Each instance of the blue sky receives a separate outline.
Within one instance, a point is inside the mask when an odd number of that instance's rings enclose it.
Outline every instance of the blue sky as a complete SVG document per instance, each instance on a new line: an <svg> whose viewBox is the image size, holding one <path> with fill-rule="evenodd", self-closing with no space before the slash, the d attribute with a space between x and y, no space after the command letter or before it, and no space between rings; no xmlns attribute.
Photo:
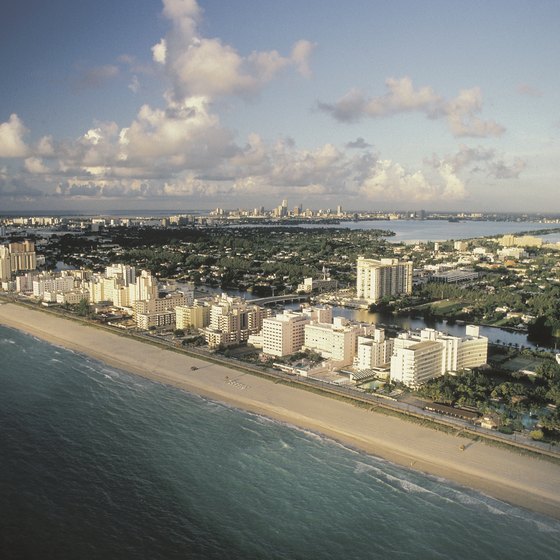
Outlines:
<svg viewBox="0 0 560 560"><path fill-rule="evenodd" d="M194 209L274 206L282 199L311 208L381 209L560 212L557 201L560 122L559 1L471 1L281 0L131 0L83 2L72 0L21 0L4 7L0 27L0 210Z"/></svg>

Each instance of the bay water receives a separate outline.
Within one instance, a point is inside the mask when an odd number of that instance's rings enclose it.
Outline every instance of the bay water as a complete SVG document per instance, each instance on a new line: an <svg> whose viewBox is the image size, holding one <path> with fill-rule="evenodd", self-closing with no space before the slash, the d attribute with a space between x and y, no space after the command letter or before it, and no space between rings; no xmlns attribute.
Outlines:
<svg viewBox="0 0 560 560"><path fill-rule="evenodd" d="M88 357L51 345L11 329L0 328L0 559L333 559L550 559L557 558L560 542L560 522L505 503L441 479L417 473L347 447L316 434L258 416L111 368Z"/></svg>

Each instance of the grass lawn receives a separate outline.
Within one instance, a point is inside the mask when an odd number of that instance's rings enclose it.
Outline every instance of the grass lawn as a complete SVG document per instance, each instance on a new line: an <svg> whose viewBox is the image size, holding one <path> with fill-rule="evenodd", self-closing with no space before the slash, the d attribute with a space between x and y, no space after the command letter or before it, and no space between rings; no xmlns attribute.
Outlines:
<svg viewBox="0 0 560 560"><path fill-rule="evenodd" d="M457 312L463 308L465 304L463 301L455 299L450 299L448 300L442 300L435 302L431 303L431 307L434 313L441 314L445 315Z"/></svg>
<svg viewBox="0 0 560 560"><path fill-rule="evenodd" d="M505 361L501 365L501 367L509 371L525 370L533 371L544 361L538 358L521 356L517 356Z"/></svg>

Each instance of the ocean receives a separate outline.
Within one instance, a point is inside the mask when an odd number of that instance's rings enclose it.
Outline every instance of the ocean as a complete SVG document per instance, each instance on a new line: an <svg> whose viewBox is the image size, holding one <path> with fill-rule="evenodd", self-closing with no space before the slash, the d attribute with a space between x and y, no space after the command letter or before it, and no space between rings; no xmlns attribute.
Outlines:
<svg viewBox="0 0 560 560"><path fill-rule="evenodd" d="M252 414L120 371L83 356L0 326L0 559L23 559L333 559L514 559L519 558L556 559L560 545L560 522L502 502L435 477L426 476L347 447L319 435Z"/></svg>

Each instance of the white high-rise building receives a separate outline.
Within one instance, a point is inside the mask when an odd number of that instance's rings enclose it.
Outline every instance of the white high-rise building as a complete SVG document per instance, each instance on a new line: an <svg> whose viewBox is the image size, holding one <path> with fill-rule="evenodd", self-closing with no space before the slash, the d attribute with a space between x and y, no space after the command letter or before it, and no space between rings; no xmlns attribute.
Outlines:
<svg viewBox="0 0 560 560"><path fill-rule="evenodd" d="M105 275L107 278L118 277L122 278L124 287L136 282L136 271L135 267L118 263L120 264L113 264L105 268Z"/></svg>
<svg viewBox="0 0 560 560"><path fill-rule="evenodd" d="M16 282L16 292L21 293L26 293L33 292L33 281L38 273L34 272L26 272L28 273L18 275L15 280Z"/></svg>
<svg viewBox="0 0 560 560"><path fill-rule="evenodd" d="M354 365L358 370L367 370L376 367L380 367L389 363L393 352L393 339L386 338L384 329L377 329L369 336L358 336L357 354Z"/></svg>
<svg viewBox="0 0 560 560"><path fill-rule="evenodd" d="M458 372L464 369L481 366L487 363L488 341L486 337L480 336L478 327L470 325L466 327L466 334L463 338L444 334L433 329L423 329L419 335L404 334L394 340L394 348L391 360L391 380L399 381L410 387L416 388L430 379L438 377L447 372Z"/></svg>
<svg viewBox="0 0 560 560"><path fill-rule="evenodd" d="M145 301L158 298L158 284L156 279L149 271L143 270L137 278L135 275L135 268L127 265L118 264L107 267L104 275L94 274L90 277L88 287L90 303L98 303L107 301L118 307L125 308L133 306L136 301Z"/></svg>
<svg viewBox="0 0 560 560"><path fill-rule="evenodd" d="M370 259L359 257L357 261L357 295L358 299L363 299L370 303L378 303L383 297L404 294L410 294L412 291L412 285L413 273L412 262L401 262L396 259L388 259L384 258L380 260Z"/></svg>
<svg viewBox="0 0 560 560"><path fill-rule="evenodd" d="M48 272L47 274L36 277L33 281L33 295L38 298L44 298L45 293L65 293L74 290L75 286L75 278L71 275L56 275Z"/></svg>
<svg viewBox="0 0 560 560"><path fill-rule="evenodd" d="M410 339L397 338L394 342L394 353L391 359L391 366L390 375L391 381L398 381L411 388L417 388L428 381L443 374L442 369L442 362L444 351L443 346L435 341L424 341L420 342L416 340Z"/></svg>
<svg viewBox="0 0 560 560"><path fill-rule="evenodd" d="M136 279L133 299L131 296L131 303L138 300L143 300L156 299L158 296L158 291L157 280L152 275L150 271L142 270L140 275Z"/></svg>

